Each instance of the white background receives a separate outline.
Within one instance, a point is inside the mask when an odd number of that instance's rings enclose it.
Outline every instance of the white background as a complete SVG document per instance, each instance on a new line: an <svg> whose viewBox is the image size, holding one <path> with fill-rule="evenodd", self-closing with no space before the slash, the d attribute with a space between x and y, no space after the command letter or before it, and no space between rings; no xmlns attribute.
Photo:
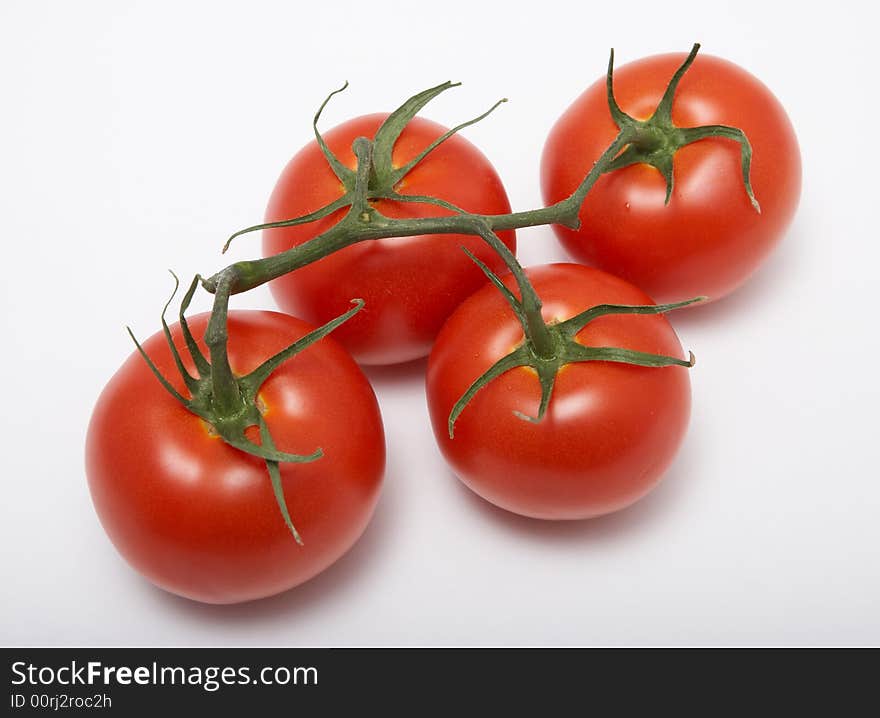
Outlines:
<svg viewBox="0 0 880 718"><path fill-rule="evenodd" d="M354 3L25 2L0 5L0 248L0 367L3 375L0 644L316 645L427 644L880 644L880 509L877 275L876 37L866 4L678 3L674 12L663 3ZM796 221L781 247L747 286L726 301L672 317L684 345L697 353L692 424L684 447L661 487L630 510L588 523L546 523L511 516L477 499L449 473L434 446L423 399L423 363L369 372L381 401L389 442L387 482L374 520L355 549L324 574L286 595L246 605L213 608L176 598L148 585L117 556L94 515L83 474L83 440L91 408L103 384L133 348L122 327L129 322L142 337L152 333L171 284L165 269L209 273L227 264L218 251L229 231L260 220L272 184L289 156L310 138L310 115L327 92L348 78L352 86L328 108L325 128L357 114L391 109L415 91L447 79L466 82L433 103L425 115L448 125L477 114L501 95L512 101L466 134L494 161L518 210L540 205L537 165L547 130L571 100L604 71L609 46L616 46L619 64L654 52L688 50L694 41L759 75L786 106L797 130L804 160L804 191ZM547 227L520 232L521 259L527 265L565 258ZM259 255L259 238L245 237L232 249L230 261ZM274 307L263 287L234 301L235 307Z"/></svg>

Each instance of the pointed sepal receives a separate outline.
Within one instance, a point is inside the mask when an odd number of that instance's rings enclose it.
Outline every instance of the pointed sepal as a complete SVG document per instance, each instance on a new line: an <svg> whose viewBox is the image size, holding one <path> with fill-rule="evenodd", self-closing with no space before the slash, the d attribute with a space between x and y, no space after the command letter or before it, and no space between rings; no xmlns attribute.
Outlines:
<svg viewBox="0 0 880 718"><path fill-rule="evenodd" d="M373 160L375 174L380 185L393 186L390 184L393 173L392 154L394 146L405 127L426 104L443 92L461 84L448 81L418 93L407 100L386 118L375 134Z"/></svg>

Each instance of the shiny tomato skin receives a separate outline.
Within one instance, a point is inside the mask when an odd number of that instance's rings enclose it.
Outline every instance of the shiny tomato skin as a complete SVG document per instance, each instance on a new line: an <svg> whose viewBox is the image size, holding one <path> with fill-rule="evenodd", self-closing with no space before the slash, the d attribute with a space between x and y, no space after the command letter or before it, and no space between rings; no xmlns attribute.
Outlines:
<svg viewBox="0 0 880 718"><path fill-rule="evenodd" d="M393 364L426 356L443 322L461 301L482 285L486 279L460 248L466 247L499 272L503 264L481 239L462 235L429 235L417 237L372 240L352 246L270 282L270 288L279 308L320 325L345 310L353 297L365 299L365 308L333 334L362 364ZM398 193L436 196L471 212L489 214L508 213L511 207L500 179L485 155L458 134L444 142L397 185ZM277 221L309 213L341 196L344 190L315 143L311 142L291 159L275 186L266 211L266 222ZM373 114L353 119L323 134L326 142L340 160L353 169L357 164L350 146L358 136L372 138L387 114ZM395 145L392 157L395 168L406 164L447 129L417 116L407 125ZM302 243L334 225L342 215L342 211L320 221L303 226L264 230L263 254L272 256ZM380 212L395 218L440 216L452 213L434 205L381 201L373 203ZM499 235L508 247L515 251L515 232L509 231Z"/></svg>
<svg viewBox="0 0 880 718"><path fill-rule="evenodd" d="M766 86L736 64L701 53L682 79L674 100L672 118L678 127L723 123L743 129L752 144L751 182L762 211L755 212L743 187L739 145L730 139L708 138L680 149L674 157L674 189L668 205L664 205L665 183L657 169L641 163L602 176L589 192L581 210L579 231L553 226L565 249L576 259L630 280L658 301L676 301L702 295L718 300L740 286L772 251L791 222L799 200L801 185L801 161L796 135L782 106ZM607 106L604 77L579 96L553 127L544 148L541 169L542 191L547 204L563 199L572 192L618 133ZM656 107L672 75L685 57L682 53L648 57L619 67L614 74L615 95L621 108L636 119L646 120Z"/></svg>
<svg viewBox="0 0 880 718"><path fill-rule="evenodd" d="M513 415L515 410L535 417L541 393L534 369L523 367L510 370L478 392L456 421L454 439L448 437L447 421L451 408L474 379L523 340L522 329L497 289L488 285L464 302L445 324L430 355L427 376L427 399L436 440L447 462L466 485L493 504L521 515L545 519L580 519L598 516L626 507L650 491L671 462L684 436L690 413L690 386L687 368L679 367L649 368L605 362L570 363L561 369L545 418L534 424ZM600 303L651 304L651 299L640 290L620 278L577 264L553 264L526 270L542 300L544 320L564 320L589 307ZM675 333L663 315L598 317L578 334L578 341L591 346L614 346L681 357L682 350Z"/></svg>
<svg viewBox="0 0 880 718"><path fill-rule="evenodd" d="M273 595L300 584L328 567L350 548L367 525L377 500L384 470L385 449L382 423L374 393L355 361L335 342L326 337L283 364L266 382L258 395L277 448L306 455L321 447L325 456L309 464L280 464L287 506L305 545L297 545L283 520L263 461L230 447L162 388L141 357L133 353L106 386L97 403L88 430L86 456L88 483L98 516L115 547L132 566L157 586L176 594L207 603L235 603ZM229 315L229 357L234 372L244 374L311 329L310 324L277 312L235 311ZM184 390L161 332L143 344L163 374ZM190 321L195 336L202 336L208 319L205 313ZM184 346L176 324L173 330L178 346Z"/></svg>

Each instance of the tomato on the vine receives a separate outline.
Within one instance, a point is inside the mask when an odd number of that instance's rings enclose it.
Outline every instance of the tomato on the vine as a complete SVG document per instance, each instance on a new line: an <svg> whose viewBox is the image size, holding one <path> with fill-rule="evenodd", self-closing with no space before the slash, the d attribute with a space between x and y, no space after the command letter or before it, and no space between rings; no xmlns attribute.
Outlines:
<svg viewBox="0 0 880 718"><path fill-rule="evenodd" d="M374 393L358 365L334 340L325 337L280 366L259 389L258 404L279 450L309 455L320 447L323 457L309 463L279 463L281 480L289 512L304 543L298 546L280 513L264 460L227 445L207 424L168 394L139 354L132 354L107 385L97 402L88 431L86 450L87 475L93 502L104 528L121 555L151 582L174 593L208 603L231 603L266 597L300 584L328 567L351 547L367 525L377 500L384 470L385 448L382 422ZM277 312L233 311L228 316L229 362L236 375L244 375L313 328L303 321ZM185 392L167 342L160 331L144 343L144 349L178 391ZM195 336L203 335L209 315L201 314L189 321ZM182 346L179 324L171 328L177 344ZM259 441L256 430L250 440Z"/></svg>
<svg viewBox="0 0 880 718"><path fill-rule="evenodd" d="M367 241L345 248L271 282L270 288L280 308L319 325L329 320L353 297L364 298L365 306L361 313L335 331L334 337L364 364L392 364L426 356L439 329L457 305L486 281L481 272L460 250L465 246L496 271L504 265L482 240L473 236L444 234ZM457 134L442 143L407 173L395 189L403 195L425 195L442 199L472 213L497 214L510 212L509 201L499 177L486 157L472 144ZM308 214L342 196L346 192L315 141L298 152L285 168L274 189L266 213L266 222L274 222ZM372 138L388 114L373 114L352 119L322 135L331 151L345 166L354 169L357 161L351 147L357 136ZM269 257L306 242L339 221L346 210L340 210L326 218L304 225L263 230L263 254ZM406 125L393 147L393 166L403 167L446 131L443 126L416 116ZM450 210L431 204L381 200L372 203L384 215L395 218L431 217L453 214ZM507 247L515 249L515 233L511 230L500 234Z"/></svg>
<svg viewBox="0 0 880 718"><path fill-rule="evenodd" d="M460 479L482 497L503 508L528 516L549 519L579 519L610 513L631 504L653 488L673 459L684 435L690 413L690 381L683 366L650 367L604 361L565 364L559 371L546 414L537 422L522 418L537 415L542 392L534 368L521 366L508 370L479 390L458 417L452 439L447 421L455 404L476 378L523 341L523 329L501 292L489 284L466 300L444 325L430 356L427 375L427 397L434 433L442 453ZM625 281L596 269L574 264L554 264L525 270L543 304L542 315L546 322L562 322L591 307L603 304L643 305L653 303L644 292ZM638 316L621 314L597 317L575 335L577 343L597 347L613 347L676 357L683 352L670 323L661 315ZM515 291L515 283L509 274L503 283Z"/></svg>
<svg viewBox="0 0 880 718"><path fill-rule="evenodd" d="M782 106L765 85L737 65L713 56L699 55L681 79L671 109L674 126L725 125L741 129L751 144L751 183L761 211L757 212L743 186L740 147L728 138L715 137L684 146L674 154L674 188L667 205L665 177L649 164L635 164L606 173L593 185L581 207L581 226L577 231L554 224L557 235L573 258L628 279L659 301L675 301L704 294L712 301L727 295L746 280L777 244L792 220L800 196L801 162L794 130ZM568 197L618 133L606 97L606 84L603 78L588 88L562 115L547 138L540 167L544 202L551 204ZM614 71L614 93L621 110L636 119L650 118L685 54L663 54L629 63Z"/></svg>

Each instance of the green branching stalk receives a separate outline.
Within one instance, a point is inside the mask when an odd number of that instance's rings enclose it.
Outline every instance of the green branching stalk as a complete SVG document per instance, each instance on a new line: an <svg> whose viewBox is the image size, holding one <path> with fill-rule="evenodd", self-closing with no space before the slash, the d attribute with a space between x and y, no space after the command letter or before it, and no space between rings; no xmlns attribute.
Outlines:
<svg viewBox="0 0 880 718"><path fill-rule="evenodd" d="M320 447L308 456L289 454L277 449L255 403L259 387L276 367L359 312L364 302L353 300L356 306L279 353L246 377L235 377L229 365L227 349L227 316L230 297L261 285L354 244L375 239L425 235L462 234L479 236L502 258L515 279L518 297L484 264L468 253L504 296L523 328L525 341L518 349L496 362L482 377L478 377L456 404L449 417L449 432L452 437L455 421L473 396L486 384L512 368L529 365L536 369L542 393L537 417L520 416L528 421L540 421L549 406L558 369L568 362L611 361L652 367L693 365L693 354L688 360L646 354L620 348L582 346L573 338L587 323L604 314L657 314L688 305L700 298L672 305L628 306L600 305L556 325L546 325L541 315L541 301L512 252L497 238L500 231L550 224L577 228L584 198L602 174L636 163L650 164L666 178L668 203L672 197L675 153L684 146L714 136L740 143L743 185L756 211L760 211L750 183L751 145L740 129L724 126L680 128L673 125L671 115L677 85L695 59L700 45L696 45L672 78L654 114L646 121L635 120L620 108L613 93L613 49L609 59L606 82L609 110L620 132L568 198L547 207L498 215L472 214L438 197L403 195L397 188L406 175L432 152L460 130L485 118L505 100L443 134L402 167L393 166L392 151L404 128L427 103L457 84L446 82L412 96L385 119L372 140L360 136L352 144L357 166L349 168L330 150L318 129L319 118L332 97L346 88L347 84L327 96L313 118L315 141L345 190L340 198L306 215L247 227L228 237L223 252L234 238L257 230L304 225L340 212L340 221L310 240L272 257L237 262L207 278L196 275L181 304L180 321L185 344L199 376L189 375L162 314L162 325L178 370L190 395L186 398L165 379L135 339L136 346L165 389L186 408L211 423L228 444L265 460L282 515L296 540L301 543L284 501L277 462L309 462L321 457ZM215 298L205 338L210 358L203 356L183 316L199 284ZM385 216L376 208L376 199L420 203L444 209L452 215L399 219ZM258 425L262 443L256 444L245 437L245 429Z"/></svg>

